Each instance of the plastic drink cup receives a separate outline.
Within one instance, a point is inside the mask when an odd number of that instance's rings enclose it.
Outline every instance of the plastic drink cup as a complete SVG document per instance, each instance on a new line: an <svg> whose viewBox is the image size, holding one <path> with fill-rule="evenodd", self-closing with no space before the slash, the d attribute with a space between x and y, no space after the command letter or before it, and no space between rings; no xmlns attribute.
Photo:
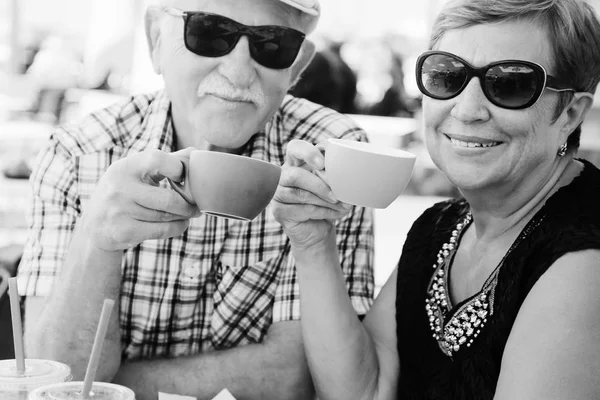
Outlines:
<svg viewBox="0 0 600 400"><path fill-rule="evenodd" d="M66 382L49 385L38 388L29 394L29 400L84 400L82 392L84 387L84 381L75 381L73 382ZM93 382L90 393L89 400L135 400L135 393L130 389L124 386L105 382Z"/></svg>
<svg viewBox="0 0 600 400"><path fill-rule="evenodd" d="M0 399L5 400L27 400L29 393L35 389L46 385L65 382L71 380L71 371L68 365L56 361L37 359L25 359L25 373L18 373L15 359L0 360Z"/></svg>

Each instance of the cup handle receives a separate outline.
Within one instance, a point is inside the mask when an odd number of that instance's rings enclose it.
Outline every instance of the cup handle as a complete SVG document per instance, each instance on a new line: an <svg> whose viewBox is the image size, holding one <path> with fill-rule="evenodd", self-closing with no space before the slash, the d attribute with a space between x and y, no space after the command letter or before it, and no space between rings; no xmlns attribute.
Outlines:
<svg viewBox="0 0 600 400"><path fill-rule="evenodd" d="M191 192L188 182L189 182L189 157L183 157L179 155L173 154L182 161L184 181L180 183L172 180L168 178L167 179L172 188L188 202L192 205L196 205Z"/></svg>

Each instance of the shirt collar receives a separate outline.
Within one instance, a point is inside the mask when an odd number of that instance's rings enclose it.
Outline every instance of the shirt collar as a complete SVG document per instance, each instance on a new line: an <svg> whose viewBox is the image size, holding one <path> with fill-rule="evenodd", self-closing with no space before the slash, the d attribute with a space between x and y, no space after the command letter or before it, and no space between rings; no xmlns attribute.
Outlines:
<svg viewBox="0 0 600 400"><path fill-rule="evenodd" d="M171 108L171 103L163 89L157 92L146 113L141 131L138 136L132 139L132 150L137 151L142 151L149 148L153 148L172 153L174 145L174 131L172 123Z"/></svg>

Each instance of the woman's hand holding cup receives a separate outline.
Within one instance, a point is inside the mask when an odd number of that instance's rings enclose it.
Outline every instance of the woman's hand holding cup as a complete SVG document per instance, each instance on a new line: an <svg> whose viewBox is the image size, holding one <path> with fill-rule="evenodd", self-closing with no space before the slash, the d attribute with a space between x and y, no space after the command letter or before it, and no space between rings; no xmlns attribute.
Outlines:
<svg viewBox="0 0 600 400"><path fill-rule="evenodd" d="M274 215L277 221L282 225L294 248L304 250L319 244L335 236L335 222L348 214L352 207L337 200L334 196L322 173L325 164L323 154L324 146L320 145L316 146L308 142L299 140L292 140L288 145L279 185L273 199Z"/></svg>

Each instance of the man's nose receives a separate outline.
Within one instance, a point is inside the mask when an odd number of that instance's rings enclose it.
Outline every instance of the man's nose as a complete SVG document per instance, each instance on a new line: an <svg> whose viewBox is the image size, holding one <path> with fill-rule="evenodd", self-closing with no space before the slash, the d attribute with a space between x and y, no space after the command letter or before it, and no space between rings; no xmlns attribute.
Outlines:
<svg viewBox="0 0 600 400"><path fill-rule="evenodd" d="M473 77L461 93L456 98L449 100L454 102L454 105L451 111L451 115L459 121L469 123L469 122L486 121L490 116L488 106L490 105L489 101L485 96L481 87L479 78Z"/></svg>
<svg viewBox="0 0 600 400"><path fill-rule="evenodd" d="M242 88L250 87L256 78L256 74L255 65L250 53L248 37L242 36L239 40L234 49L229 53L222 57L219 68L220 73L230 81L235 87Z"/></svg>

